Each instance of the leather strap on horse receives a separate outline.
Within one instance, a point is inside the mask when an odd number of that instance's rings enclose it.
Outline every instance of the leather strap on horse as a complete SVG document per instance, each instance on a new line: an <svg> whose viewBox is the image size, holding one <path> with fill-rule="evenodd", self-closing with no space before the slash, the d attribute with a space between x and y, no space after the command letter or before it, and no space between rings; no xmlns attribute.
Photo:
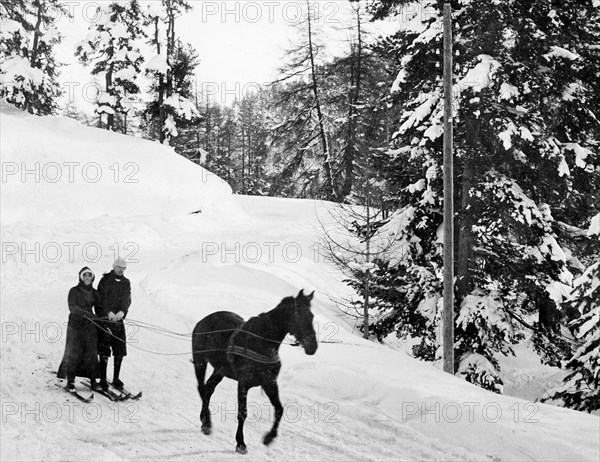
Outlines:
<svg viewBox="0 0 600 462"><path fill-rule="evenodd" d="M269 356L258 353L245 347L234 345L234 341L237 334L243 330L239 328L234 331L230 337L226 351L227 358L233 369L232 355L238 355L257 362L267 364L273 364L280 361L279 355L275 351L274 355Z"/></svg>

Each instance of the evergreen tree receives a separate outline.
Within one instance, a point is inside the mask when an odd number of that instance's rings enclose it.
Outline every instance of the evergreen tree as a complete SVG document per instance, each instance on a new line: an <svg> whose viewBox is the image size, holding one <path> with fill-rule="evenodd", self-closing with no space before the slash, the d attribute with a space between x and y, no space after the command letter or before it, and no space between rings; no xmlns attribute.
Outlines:
<svg viewBox="0 0 600 462"><path fill-rule="evenodd" d="M164 102L176 126L171 133L171 144L175 151L189 158L198 157L198 142L197 133L200 120L196 104L192 102L194 98L194 73L199 61L197 51L189 44L184 44L177 39L172 59L171 73L172 85L176 92ZM157 114L156 106L152 113ZM154 105L155 101L149 104Z"/></svg>
<svg viewBox="0 0 600 462"><path fill-rule="evenodd" d="M287 52L286 63L281 70L283 76L273 84L285 83L275 87L274 93L277 97L273 104L274 123L273 130L274 134L273 143L284 156L278 155L274 164L279 168L271 188L271 194L296 195L318 197L330 200L334 198L336 188L333 183L331 154L328 141L330 134L322 97L322 64L320 54L323 46L319 39L313 8L307 0L304 18L298 24L300 38L297 44Z"/></svg>
<svg viewBox="0 0 600 462"><path fill-rule="evenodd" d="M219 163L219 167L217 175L224 179L230 186L234 187L234 183L235 173L234 173L236 150L236 141L239 129L239 120L238 122L235 108L231 107L225 107L223 111L223 122L222 127L219 132L222 136L223 154ZM237 188L233 190L237 192Z"/></svg>
<svg viewBox="0 0 600 462"><path fill-rule="evenodd" d="M84 65L93 65L92 74L103 76L105 82L104 91L98 98L96 111L99 115L106 114L106 130L115 130L115 120L118 114L126 115L130 109L127 104L127 96L137 95L140 91L138 80L144 59L140 50L138 41L146 35L143 29L144 17L137 0L130 0L126 2L113 2L99 7L100 21L90 26L90 34L76 46L76 55ZM121 124L121 132L126 133L126 124Z"/></svg>
<svg viewBox="0 0 600 462"><path fill-rule="evenodd" d="M367 177L376 180L369 193L373 206L378 207L387 217L387 205L384 197L387 186L386 175L386 160L379 151L371 147L387 145L389 136L389 119L388 96L381 88L391 85L386 60L375 52L366 49L359 53L353 45L350 53L334 60L324 67L325 80L324 93L325 107L332 120L330 143L333 176L336 189L336 195L340 200L351 204L361 202L360 198L364 193L364 182ZM369 174L365 173L368 165Z"/></svg>
<svg viewBox="0 0 600 462"><path fill-rule="evenodd" d="M590 412L600 410L600 262L594 262L575 282L573 291L566 303L576 310L581 314L580 318L572 322L572 328L576 331L579 342L571 359L565 366L573 372L565 377L564 384L544 397L541 401L554 400L559 400L564 406L575 409ZM600 213L592 221L588 234L600 244Z"/></svg>
<svg viewBox="0 0 600 462"><path fill-rule="evenodd" d="M67 10L58 0L4 1L0 3L0 20L2 24L0 31L0 73L2 77L0 96L8 102L33 114L43 115L56 113L60 89L58 81L58 67L53 50L62 38L54 23L62 14L67 15Z"/></svg>
<svg viewBox="0 0 600 462"><path fill-rule="evenodd" d="M508 2L453 1L455 57L454 124L456 239L456 370L464 370L459 361L469 361L476 353L498 369L496 354L511 354L512 344L523 338L523 318L549 304L555 311L554 324L561 318L559 288L568 288L573 280L565 250L569 243L560 230L562 222L577 228L598 212L600 177L598 114L599 57L600 15L593 2L521 1ZM403 109L394 137L394 149L389 153L394 168L392 188L403 208L396 214L404 216L402 232L410 246L391 283L410 295L411 305L384 307L386 320L372 327L381 336L394 331L406 335L405 320L417 318L422 331L412 333L423 340L417 355L429 359L437 358L435 332L439 323L438 303L429 301L441 298L442 240L442 119L443 111L441 70L442 29L442 1L425 1L403 30L381 42L380 47L396 56L399 72L393 87L395 104ZM376 0L371 5L376 18L399 13L403 0ZM478 374L476 360L470 378L483 377L488 387L495 387L487 363Z"/></svg>
<svg viewBox="0 0 600 462"><path fill-rule="evenodd" d="M319 32L310 13L299 28L302 39L296 47L289 50L286 64L281 70L283 75L273 86L273 103L271 111L273 122L273 143L270 154L275 168L271 194L324 198L353 204L353 184L361 180L360 163L365 164L366 160L359 157L374 154L371 150L357 148L361 144L366 147L380 146L389 139L388 95L386 89L392 81L388 58L377 50L372 49L370 35L367 31L365 15L358 2L353 8L349 27L344 28L348 44L347 50L330 59L325 59Z"/></svg>
<svg viewBox="0 0 600 462"><path fill-rule="evenodd" d="M149 102L143 113L149 133L152 138L158 138L161 143L170 144L172 139L178 135L177 127L181 120L192 121L197 114L197 110L193 102L188 99L192 96L191 79L195 67L198 63L196 53L191 45L185 45L177 38L176 29L176 19L192 8L190 2L183 0L162 0L160 8L153 8L148 11L148 17L153 29L152 38L150 42L155 48L156 54L148 63L146 68L153 78L152 91L154 95L153 101Z"/></svg>
<svg viewBox="0 0 600 462"><path fill-rule="evenodd" d="M240 132L241 140L241 151L239 151L238 169L238 185L242 194L257 195L264 195L267 191L266 177L268 150L269 132L267 125L266 113L267 109L265 98L266 92L260 89L256 93L245 94L239 103L237 126Z"/></svg>

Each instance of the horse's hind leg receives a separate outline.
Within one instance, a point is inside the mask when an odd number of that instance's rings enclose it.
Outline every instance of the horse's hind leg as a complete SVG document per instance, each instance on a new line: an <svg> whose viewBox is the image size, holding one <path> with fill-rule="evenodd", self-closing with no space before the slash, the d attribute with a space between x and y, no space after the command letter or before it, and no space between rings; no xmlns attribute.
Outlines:
<svg viewBox="0 0 600 462"><path fill-rule="evenodd" d="M244 440L243 429L244 423L246 419L247 413L247 399L248 387L242 382L238 382L238 426L236 434L236 452L243 454L247 454L247 449Z"/></svg>
<svg viewBox="0 0 600 462"><path fill-rule="evenodd" d="M198 391L202 401L202 409L204 409L205 393L205 376L207 365L207 360L203 356L194 354L193 362L198 385ZM203 433L204 431L204 422L202 418L202 412L201 410L200 419L203 424Z"/></svg>
<svg viewBox="0 0 600 462"><path fill-rule="evenodd" d="M193 361L194 365L195 373L197 379L198 385L198 390L201 397L202 397L202 391L205 385L204 381L205 377L206 370L207 364L207 360L203 357L194 355Z"/></svg>
<svg viewBox="0 0 600 462"><path fill-rule="evenodd" d="M212 424L209 410L210 400L213 393L216 387L223 379L223 375L216 370L215 370L204 386L199 389L202 400L202 408L200 416L201 424L202 424L201 429L204 434L209 435L211 432Z"/></svg>
<svg viewBox="0 0 600 462"><path fill-rule="evenodd" d="M263 442L265 445L269 445L277 435L278 427L283 414L283 407L280 401L277 382L273 381L266 384L262 387L265 392L266 393L275 409L275 419L272 428L264 437Z"/></svg>

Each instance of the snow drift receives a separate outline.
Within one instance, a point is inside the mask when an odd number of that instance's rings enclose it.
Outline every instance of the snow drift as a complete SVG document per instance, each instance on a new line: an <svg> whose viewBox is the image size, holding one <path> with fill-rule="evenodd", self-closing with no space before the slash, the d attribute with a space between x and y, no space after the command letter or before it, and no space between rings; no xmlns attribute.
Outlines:
<svg viewBox="0 0 600 462"><path fill-rule="evenodd" d="M208 171L177 154L171 149L154 142L84 126L71 119L59 117L38 117L1 105L2 138L0 148L2 165L1 220L4 225L18 221L38 223L72 219L92 219L103 215L118 216L151 215L178 215L200 211L209 212L217 206L222 211L233 204L229 185Z"/></svg>

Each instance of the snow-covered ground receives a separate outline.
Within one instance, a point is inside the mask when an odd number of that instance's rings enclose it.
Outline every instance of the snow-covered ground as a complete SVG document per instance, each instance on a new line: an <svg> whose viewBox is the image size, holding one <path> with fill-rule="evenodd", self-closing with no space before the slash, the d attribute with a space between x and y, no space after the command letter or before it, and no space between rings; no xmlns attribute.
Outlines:
<svg viewBox="0 0 600 462"><path fill-rule="evenodd" d="M532 401L563 375L560 370L542 367L526 348L519 348L519 357L504 361L505 396L482 390L412 358L401 348L391 348L364 341L329 299L349 294L336 271L318 255L319 217L327 222L327 204L314 201L233 196L227 184L157 144L81 126L66 118L35 118L3 107L0 121L2 166L1 383L1 460L289 460L484 460L597 461L600 457L600 418ZM262 435L269 429L273 410L259 388L249 391L249 416L245 428L249 453L245 457L235 453L236 383L225 379L213 394L213 435L202 435L198 416L201 404L191 362L191 332L196 322L209 313L222 309L234 311L246 318L271 309L283 298L302 290L316 290L313 308L320 345L315 356L305 356L301 349L283 344L280 352L283 365L279 382L285 413L277 440L268 448L261 444ZM130 262L126 274L132 282L133 300L129 315L129 354L124 363L122 377L131 388L144 390L142 400L115 404L98 395L86 406L65 393L55 375L64 350L67 315L66 297L82 266L91 266L98 276L109 269L117 251ZM137 326L135 321L161 327L162 332Z"/></svg>

